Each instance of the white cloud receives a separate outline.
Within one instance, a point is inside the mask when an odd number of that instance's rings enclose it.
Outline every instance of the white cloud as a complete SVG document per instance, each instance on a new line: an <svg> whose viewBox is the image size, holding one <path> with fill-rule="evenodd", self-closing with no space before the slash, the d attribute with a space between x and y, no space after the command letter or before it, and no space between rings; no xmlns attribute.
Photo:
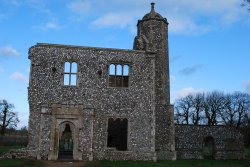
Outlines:
<svg viewBox="0 0 250 167"><path fill-rule="evenodd" d="M4 46L6 47L1 47L0 50L0 56L12 57L16 57L20 55L20 53L14 48L10 46Z"/></svg>
<svg viewBox="0 0 250 167"><path fill-rule="evenodd" d="M53 22L47 22L44 27L46 29L58 29L59 27L60 26Z"/></svg>
<svg viewBox="0 0 250 167"><path fill-rule="evenodd" d="M33 28L38 29L42 31L57 30L58 30L62 27L60 26L55 22L51 21L49 22L48 22L42 25L37 26L33 26Z"/></svg>
<svg viewBox="0 0 250 167"><path fill-rule="evenodd" d="M173 93L174 94L174 98L173 101L174 101L180 98L185 97L190 94L194 94L202 92L204 92L204 90L202 89L195 89L191 87L186 87L188 88L184 88L178 91Z"/></svg>
<svg viewBox="0 0 250 167"><path fill-rule="evenodd" d="M162 16L168 16L170 32L176 33L189 34L201 34L206 33L213 30L219 29L225 26L229 26L239 20L242 20L243 15L243 11L240 6L241 2L238 0L198 0L200 1L194 0L184 0L180 1L170 0L162 5L168 6L166 12L163 11Z"/></svg>
<svg viewBox="0 0 250 167"><path fill-rule="evenodd" d="M86 14L86 12L88 12L91 8L92 6L90 1L84 0L74 0L76 1L71 1L67 6L69 9L79 14Z"/></svg>
<svg viewBox="0 0 250 167"><path fill-rule="evenodd" d="M96 27L101 27L114 26L116 27L123 28L128 26L134 24L133 17L128 13L109 13L97 19L92 22L92 25Z"/></svg>
<svg viewBox="0 0 250 167"><path fill-rule="evenodd" d="M54 17L54 15L52 11L55 9L50 10L48 4L51 2L44 0L22 0L24 1L18 0L18 2L23 4L26 5L30 6L32 8L37 12L39 12L43 14L44 16L44 14L50 18Z"/></svg>
<svg viewBox="0 0 250 167"><path fill-rule="evenodd" d="M170 32L174 33L189 34L201 34L221 28L225 26L229 26L234 23L240 20L243 21L248 17L244 15L245 11L240 7L241 1L237 0L198 0L184 0L180 1L172 0L165 1L161 0L155 0L156 3L155 8L156 12L160 13L163 17L167 17L167 18L170 23L169 28ZM84 0L76 0L72 1L67 5L69 9L75 13L81 14L80 18L81 17L87 17L86 14L91 14L92 17L96 17L92 23L92 25L98 26L100 28L110 26L121 28L125 27L130 28L132 24L136 23L137 19L141 19L144 15L150 11L150 0L136 0L138 1L130 0L118 0L120 1L110 0L108 3L106 2L94 0L90 1Z"/></svg>
<svg viewBox="0 0 250 167"><path fill-rule="evenodd" d="M19 72L14 72L10 77L10 79L14 80L23 81L27 81L28 80L26 76L23 74Z"/></svg>

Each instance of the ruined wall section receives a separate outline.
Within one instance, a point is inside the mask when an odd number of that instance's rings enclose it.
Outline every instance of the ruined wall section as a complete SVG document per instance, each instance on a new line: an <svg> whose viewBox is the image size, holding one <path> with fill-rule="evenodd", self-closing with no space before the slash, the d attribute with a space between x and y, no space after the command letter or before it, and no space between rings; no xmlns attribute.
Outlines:
<svg viewBox="0 0 250 167"><path fill-rule="evenodd" d="M242 136L237 129L224 126L206 126L184 125L176 125L175 128L176 132L175 133L175 138L177 155L177 159L203 159L203 151L204 139L207 137L212 137L214 140L214 154L213 159L244 159L244 145Z"/></svg>
<svg viewBox="0 0 250 167"><path fill-rule="evenodd" d="M93 138L90 144L85 143L86 147L81 147L83 154L83 159L89 159L90 155L95 159L134 159L151 160L155 155L155 143L154 139L155 135L154 108L154 84L154 78L155 54L147 54L143 51L138 51L111 49L107 49L46 44L39 44L30 48L29 58L31 61L31 65L29 89L29 97L30 109L29 128L30 138L28 148L33 149L40 148L36 156L41 155L45 160L48 153L49 143L50 135L52 104L58 104L83 105L83 112L90 109L93 113L93 125L90 124L89 118L83 118L82 132L83 136L82 141L90 142L89 138ZM128 150L123 152L107 148L107 126L108 118L128 118ZM128 63L130 67L129 76L129 88L113 88L108 86L108 68L110 63ZM78 64L78 75L77 86L63 86L64 61L76 61ZM93 136L90 136L91 126L93 126Z"/></svg>

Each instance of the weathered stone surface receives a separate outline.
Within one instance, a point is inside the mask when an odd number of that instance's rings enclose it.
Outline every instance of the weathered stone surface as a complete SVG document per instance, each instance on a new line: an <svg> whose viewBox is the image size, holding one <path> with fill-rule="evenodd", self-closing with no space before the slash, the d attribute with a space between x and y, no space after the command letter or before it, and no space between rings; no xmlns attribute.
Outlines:
<svg viewBox="0 0 250 167"><path fill-rule="evenodd" d="M175 137L177 156L178 159L204 159L202 149L204 145L204 139L207 137L212 137L214 140L214 159L244 159L244 145L242 136L237 130L237 129L224 126L205 126L183 125L176 125L175 128L176 137Z"/></svg>
<svg viewBox="0 0 250 167"><path fill-rule="evenodd" d="M155 151L150 149L154 146L154 133L152 134L153 123L152 102L153 92L154 86L152 80L154 80L153 74L154 58L152 54L148 54L143 51L130 51L122 50L66 46L62 45L38 44L30 49L30 58L32 66L31 71L31 77L29 89L29 95L31 111L29 132L31 137L28 148L37 148L39 153L39 158L48 156L49 150L58 150L53 145L55 134L53 127L60 118L54 118L55 111L52 106L56 105L60 108L65 105L69 110L60 114L61 121L69 121L70 111L79 108L82 115L78 115L81 123L77 129L81 129L81 135L79 139L79 149L85 153L83 159L93 156L98 159L105 159L110 156L106 156L107 124L108 118L128 118L128 150L135 154L143 154ZM108 65L113 62L127 62L130 66L129 88L113 88L108 86ZM63 74L64 62L69 60L78 62L78 79L77 86L73 87L69 86L63 86ZM102 78L98 77L97 70L102 69ZM133 160L137 156L123 156ZM56 68L56 72L51 71L54 66Z"/></svg>

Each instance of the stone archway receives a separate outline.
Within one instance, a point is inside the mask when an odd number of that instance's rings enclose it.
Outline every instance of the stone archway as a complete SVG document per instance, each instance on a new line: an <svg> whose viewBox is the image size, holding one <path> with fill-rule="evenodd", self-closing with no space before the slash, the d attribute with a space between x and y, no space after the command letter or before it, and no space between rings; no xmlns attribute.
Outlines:
<svg viewBox="0 0 250 167"><path fill-rule="evenodd" d="M82 140L82 136L83 132L82 133L83 123L83 110L81 105L56 105L56 104L52 106L51 127L50 142L50 146L48 156L48 160L66 159L81 160L82 160L82 153L83 149L81 144ZM60 151L67 151L66 156L60 156L62 155Z"/></svg>
<svg viewBox="0 0 250 167"><path fill-rule="evenodd" d="M75 138L75 127L73 123L66 121L68 122L64 122L59 125L60 132L58 138L59 136L58 155L58 159L73 159L74 152Z"/></svg>
<svg viewBox="0 0 250 167"><path fill-rule="evenodd" d="M208 136L204 138L203 143L203 158L206 159L214 159L215 151L215 145L214 138L212 136Z"/></svg>
<svg viewBox="0 0 250 167"><path fill-rule="evenodd" d="M51 121L51 126L50 137L49 142L50 142L48 154L48 160L58 160L60 141L63 136L63 132L68 134L72 136L73 154L73 160L93 160L93 131L94 109L85 109L82 105L72 104L52 104Z"/></svg>

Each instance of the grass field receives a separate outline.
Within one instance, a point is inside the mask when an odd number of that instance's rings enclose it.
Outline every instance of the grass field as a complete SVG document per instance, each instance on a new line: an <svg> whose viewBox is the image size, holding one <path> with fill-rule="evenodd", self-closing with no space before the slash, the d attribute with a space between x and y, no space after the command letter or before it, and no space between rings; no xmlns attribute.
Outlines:
<svg viewBox="0 0 250 167"><path fill-rule="evenodd" d="M150 162L140 161L99 161L89 162L84 166L87 167L250 167L250 149L246 149L246 159L244 160L188 160L166 161ZM18 159L4 159L0 160L0 167L45 167L44 163L45 162L36 160ZM0 146L0 154L9 150L10 149L21 148L19 147L11 147L3 146L5 147Z"/></svg>
<svg viewBox="0 0 250 167"><path fill-rule="evenodd" d="M235 161L231 160L222 161L222 160L216 161L218 160L179 160L175 161L160 161L156 163L152 162L148 162L138 161L139 162L128 161L124 162L120 161L115 162L107 161L101 161L100 166L105 167L249 167L250 165L250 160Z"/></svg>
<svg viewBox="0 0 250 167"><path fill-rule="evenodd" d="M42 161L33 160L21 159L2 159L4 160L0 160L0 167L45 167L42 162Z"/></svg>
<svg viewBox="0 0 250 167"><path fill-rule="evenodd" d="M187 160L167 161L152 162L136 161L103 161L93 162L89 162L83 167L249 167L250 165L250 159L245 159L247 160ZM0 167L46 167L43 161L34 160L20 159L2 159L4 160L0 160Z"/></svg>
<svg viewBox="0 0 250 167"><path fill-rule="evenodd" d="M93 162L89 162L84 166L87 167L249 167L250 165L250 159L245 159L247 160L187 160L167 161L152 162L136 161L105 161ZM34 160L20 159L2 159L4 160L0 160L0 167L46 167L43 161Z"/></svg>

